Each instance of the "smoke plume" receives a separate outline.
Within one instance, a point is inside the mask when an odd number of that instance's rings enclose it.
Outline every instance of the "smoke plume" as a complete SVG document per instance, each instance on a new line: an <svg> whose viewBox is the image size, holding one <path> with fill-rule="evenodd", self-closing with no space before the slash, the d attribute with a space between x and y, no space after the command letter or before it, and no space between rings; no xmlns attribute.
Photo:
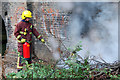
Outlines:
<svg viewBox="0 0 120 80"><path fill-rule="evenodd" d="M70 11L71 9L72 13L71 18L72 16L71 23L67 26L70 28L67 28L67 34L68 38L65 43L67 47L72 47L76 45L79 41L82 41L83 49L83 50L79 52L79 56L80 55L83 57L89 56L93 55L96 56L96 59L100 60L100 57L104 59L105 61L110 63L115 61L118 60L118 3L108 2L70 2L72 3L67 3L67 9L65 4L59 3L59 7L61 7L67 11L67 10ZM70 6L71 5L73 6Z"/></svg>

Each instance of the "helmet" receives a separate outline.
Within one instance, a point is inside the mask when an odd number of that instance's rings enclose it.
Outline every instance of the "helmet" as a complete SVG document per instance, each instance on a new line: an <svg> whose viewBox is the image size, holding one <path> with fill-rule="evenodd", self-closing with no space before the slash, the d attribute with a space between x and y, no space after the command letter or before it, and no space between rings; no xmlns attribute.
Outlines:
<svg viewBox="0 0 120 80"><path fill-rule="evenodd" d="M27 17L30 18L32 17L32 13L28 10L24 10L26 11L23 11L22 16L21 15L22 19L24 19Z"/></svg>

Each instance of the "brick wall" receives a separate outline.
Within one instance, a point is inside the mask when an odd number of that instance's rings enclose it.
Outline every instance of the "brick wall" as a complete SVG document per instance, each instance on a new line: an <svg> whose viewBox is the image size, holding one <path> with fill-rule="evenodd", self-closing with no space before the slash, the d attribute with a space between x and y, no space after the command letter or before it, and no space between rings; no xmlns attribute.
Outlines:
<svg viewBox="0 0 120 80"><path fill-rule="evenodd" d="M39 2L29 3L29 8L26 2L8 2L10 3L5 3L2 5L7 7L6 8L6 10L8 14L5 18L6 26L7 26L6 28L8 35L7 33L8 39L8 41L7 45L9 46L9 50L8 54L16 56L15 50L17 50L17 41L13 33L15 28L15 26L20 20L21 22L21 16L22 12L26 9L31 8L33 9L33 23L35 27L42 36L43 34L44 39L46 40L47 46L36 39L34 35L33 39L34 43L34 53L40 58L48 61L52 59L54 60L57 59L55 55L56 53L59 57L61 50L62 52L60 45L61 45L59 41L57 40L62 39L64 39L65 40L67 35L66 32L66 28L69 21L69 15L66 13L69 13L62 10L63 9L55 8L56 4L57 3L51 2ZM54 38L51 34L56 36L56 38ZM52 47L52 51L48 48L51 47ZM52 43L55 43L56 41L56 44L52 45ZM49 39L52 37L51 42ZM3 7L4 10L5 7ZM5 5L7 4L7 6ZM48 46L50 47L47 47ZM55 47L57 48L54 48Z"/></svg>
<svg viewBox="0 0 120 80"><path fill-rule="evenodd" d="M21 14L26 8L26 2L2 2L2 15L6 25L7 37L7 43L8 41L7 46L8 48L9 46L8 55L11 55L16 56L17 54L16 55L15 50L17 50L17 41L13 33L15 28L15 26L21 19ZM6 11L7 15L5 17L5 13Z"/></svg>
<svg viewBox="0 0 120 80"><path fill-rule="evenodd" d="M59 57L61 53L61 52L65 51L63 47L59 41L60 40L66 40L67 38L67 33L66 29L68 24L69 24L70 18L70 14L69 16L67 11L63 11L63 10L57 7L55 2L35 2L37 3L33 3L33 18L34 16L33 22L38 31L43 35L47 43L47 46L48 46L53 50L51 51L48 50L50 49L43 44L39 42L36 39L35 42L35 52L39 57L47 60L51 59L55 59L59 58Z"/></svg>

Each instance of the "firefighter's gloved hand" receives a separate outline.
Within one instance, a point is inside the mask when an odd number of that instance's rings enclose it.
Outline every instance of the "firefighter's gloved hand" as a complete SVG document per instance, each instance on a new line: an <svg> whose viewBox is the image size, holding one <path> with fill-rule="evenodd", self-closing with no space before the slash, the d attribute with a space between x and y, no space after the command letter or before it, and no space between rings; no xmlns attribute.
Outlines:
<svg viewBox="0 0 120 80"><path fill-rule="evenodd" d="M27 40L22 38L21 41L22 43L27 42L25 41Z"/></svg>
<svg viewBox="0 0 120 80"><path fill-rule="evenodd" d="M40 42L45 43L45 40L43 39L40 40L42 41Z"/></svg>

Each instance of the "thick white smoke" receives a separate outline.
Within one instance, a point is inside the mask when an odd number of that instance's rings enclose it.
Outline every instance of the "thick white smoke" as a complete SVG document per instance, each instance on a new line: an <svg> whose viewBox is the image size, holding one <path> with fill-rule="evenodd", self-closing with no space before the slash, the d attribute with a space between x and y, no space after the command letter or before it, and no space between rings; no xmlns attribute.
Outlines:
<svg viewBox="0 0 120 80"><path fill-rule="evenodd" d="M52 36L48 38L48 41L51 49L49 50L52 50L52 54L53 53L52 55L56 61L57 60L61 57L60 56L59 54L60 54L58 50L59 44L58 40L55 40L57 39Z"/></svg>
<svg viewBox="0 0 120 80"><path fill-rule="evenodd" d="M115 61L118 60L118 3L102 2L85 2L87 3L81 2L77 3L69 3L69 5L66 9L66 5L65 4L59 3L59 8L61 4L61 7L64 9L69 11L70 9L72 12L72 20L67 29L68 38L70 38L65 42L67 47L72 47L78 43L80 41L82 41L83 49L83 50L79 52L79 56L80 55L83 57L85 57L89 55L93 55L97 57L98 60L100 60L100 57L104 59L105 61L110 63ZM72 4L72 6L70 6L70 4ZM66 4L68 5L68 3Z"/></svg>

